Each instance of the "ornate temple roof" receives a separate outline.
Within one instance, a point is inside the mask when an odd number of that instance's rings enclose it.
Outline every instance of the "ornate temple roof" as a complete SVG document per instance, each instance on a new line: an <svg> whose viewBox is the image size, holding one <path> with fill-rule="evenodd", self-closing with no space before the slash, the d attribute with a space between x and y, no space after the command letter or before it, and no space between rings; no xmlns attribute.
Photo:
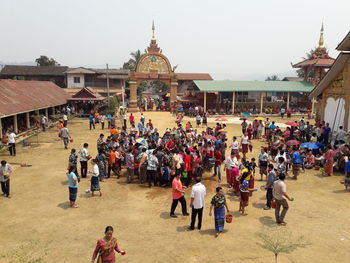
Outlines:
<svg viewBox="0 0 350 263"><path fill-rule="evenodd" d="M319 67L330 68L334 62L335 60L334 58L330 57L326 48L324 45L324 35L323 37L324 29L323 24L322 24L319 41L318 47L312 51L308 58L298 63L291 65L295 68L299 68L310 67L310 66L315 67Z"/></svg>

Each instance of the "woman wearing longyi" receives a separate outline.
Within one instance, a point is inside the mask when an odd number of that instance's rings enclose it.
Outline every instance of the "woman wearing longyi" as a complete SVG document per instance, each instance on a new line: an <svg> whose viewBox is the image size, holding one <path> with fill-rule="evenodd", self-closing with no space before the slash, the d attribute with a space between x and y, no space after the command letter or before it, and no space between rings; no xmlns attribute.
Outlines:
<svg viewBox="0 0 350 263"><path fill-rule="evenodd" d="M118 246L117 239L113 237L113 231L114 231L112 226L107 226L105 230L105 236L97 241L97 244L92 257L92 263L95 262L96 257L97 259L97 263L114 263L116 262L115 258L115 254L114 250L122 255L126 255L126 251L121 250Z"/></svg>

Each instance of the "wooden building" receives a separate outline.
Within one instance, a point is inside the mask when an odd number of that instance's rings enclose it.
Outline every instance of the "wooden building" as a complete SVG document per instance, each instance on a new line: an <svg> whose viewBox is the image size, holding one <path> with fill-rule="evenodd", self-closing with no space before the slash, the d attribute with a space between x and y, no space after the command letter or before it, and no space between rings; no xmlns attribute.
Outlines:
<svg viewBox="0 0 350 263"><path fill-rule="evenodd" d="M108 87L110 95L115 95L122 92L122 87L126 88L126 81L128 78L129 70L121 69L98 69L79 67L77 68L70 68L65 72L67 81L67 88L65 91L71 94L74 94L79 91L83 88L89 88L99 93L103 96L107 96L108 92ZM107 77L108 79L108 85L107 85Z"/></svg>
<svg viewBox="0 0 350 263"><path fill-rule="evenodd" d="M316 98L318 101L316 108L317 112L316 116L318 122L323 120L329 123L333 131L338 131L339 126L343 126L345 130L350 131L350 31L336 49L340 52L333 65L321 81L310 94L309 98Z"/></svg>

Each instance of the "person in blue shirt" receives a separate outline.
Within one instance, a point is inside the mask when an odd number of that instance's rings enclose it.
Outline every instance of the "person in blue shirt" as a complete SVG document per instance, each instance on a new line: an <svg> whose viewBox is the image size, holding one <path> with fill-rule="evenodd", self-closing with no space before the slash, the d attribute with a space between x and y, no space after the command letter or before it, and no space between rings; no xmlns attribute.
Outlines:
<svg viewBox="0 0 350 263"><path fill-rule="evenodd" d="M92 128L92 126L94 130L95 128L95 119L93 115L91 113L89 116L89 121L90 131Z"/></svg>
<svg viewBox="0 0 350 263"><path fill-rule="evenodd" d="M323 130L323 137L324 143L326 146L329 142L329 137L331 132L331 128L329 127L329 123L326 123L326 124Z"/></svg>
<svg viewBox="0 0 350 263"><path fill-rule="evenodd" d="M301 156L297 148L294 145L293 150L293 151L291 155L292 162L293 178L295 180L297 180L297 176L299 175L300 165L301 167L302 161Z"/></svg>
<svg viewBox="0 0 350 263"><path fill-rule="evenodd" d="M139 137L142 136L144 128L144 125L142 121L141 121L138 123Z"/></svg>
<svg viewBox="0 0 350 263"><path fill-rule="evenodd" d="M111 121L112 117L110 113L108 113L106 117L107 117L108 123L108 129L112 128L111 127Z"/></svg>
<svg viewBox="0 0 350 263"><path fill-rule="evenodd" d="M78 208L78 205L74 202L76 202L76 200L78 189L78 179L76 173L76 167L72 166L71 166L68 171L67 177L68 176L69 195L70 206L73 208Z"/></svg>
<svg viewBox="0 0 350 263"><path fill-rule="evenodd" d="M275 130L277 128L274 121L272 121L271 125L269 127L270 130Z"/></svg>

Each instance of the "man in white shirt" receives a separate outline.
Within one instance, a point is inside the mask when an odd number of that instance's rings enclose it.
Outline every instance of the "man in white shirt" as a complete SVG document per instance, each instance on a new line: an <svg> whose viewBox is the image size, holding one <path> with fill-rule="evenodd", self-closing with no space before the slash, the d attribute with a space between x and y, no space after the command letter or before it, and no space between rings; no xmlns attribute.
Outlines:
<svg viewBox="0 0 350 263"><path fill-rule="evenodd" d="M295 199L291 198L290 198L286 191L286 185L284 182L286 175L284 174L280 174L279 176L279 180L275 181L273 184L273 196L276 202L275 214L276 222L277 224L282 225L286 225L286 223L284 220L284 218L289 208L289 206L287 200L292 201ZM280 208L282 205L283 209L281 213L280 212Z"/></svg>
<svg viewBox="0 0 350 263"><path fill-rule="evenodd" d="M48 120L46 116L44 115L42 115L41 118L41 124L42 130L44 133L46 129L46 125Z"/></svg>
<svg viewBox="0 0 350 263"><path fill-rule="evenodd" d="M201 183L201 178L197 176L196 180L196 184L192 186L190 207L192 207L191 224L189 228L189 230L194 230L194 227L197 215L198 213L198 230L200 230L201 229L202 221L203 210L205 202L206 190L205 186Z"/></svg>
<svg viewBox="0 0 350 263"><path fill-rule="evenodd" d="M12 156L16 156L16 138L17 138L16 134L12 131L10 131L7 136L8 140L9 149L11 157Z"/></svg>
<svg viewBox="0 0 350 263"><path fill-rule="evenodd" d="M87 149L88 147L88 143L84 143L83 147L80 151L80 158L81 170L81 174L82 178L86 178L87 176L88 164L89 154Z"/></svg>
<svg viewBox="0 0 350 263"><path fill-rule="evenodd" d="M65 126L67 126L68 122L68 117L65 113L63 116L64 127Z"/></svg>
<svg viewBox="0 0 350 263"><path fill-rule="evenodd" d="M1 188L4 196L11 198L10 193L10 176L13 170L12 169L11 165L9 164L4 160L2 160L0 166L0 176Z"/></svg>

